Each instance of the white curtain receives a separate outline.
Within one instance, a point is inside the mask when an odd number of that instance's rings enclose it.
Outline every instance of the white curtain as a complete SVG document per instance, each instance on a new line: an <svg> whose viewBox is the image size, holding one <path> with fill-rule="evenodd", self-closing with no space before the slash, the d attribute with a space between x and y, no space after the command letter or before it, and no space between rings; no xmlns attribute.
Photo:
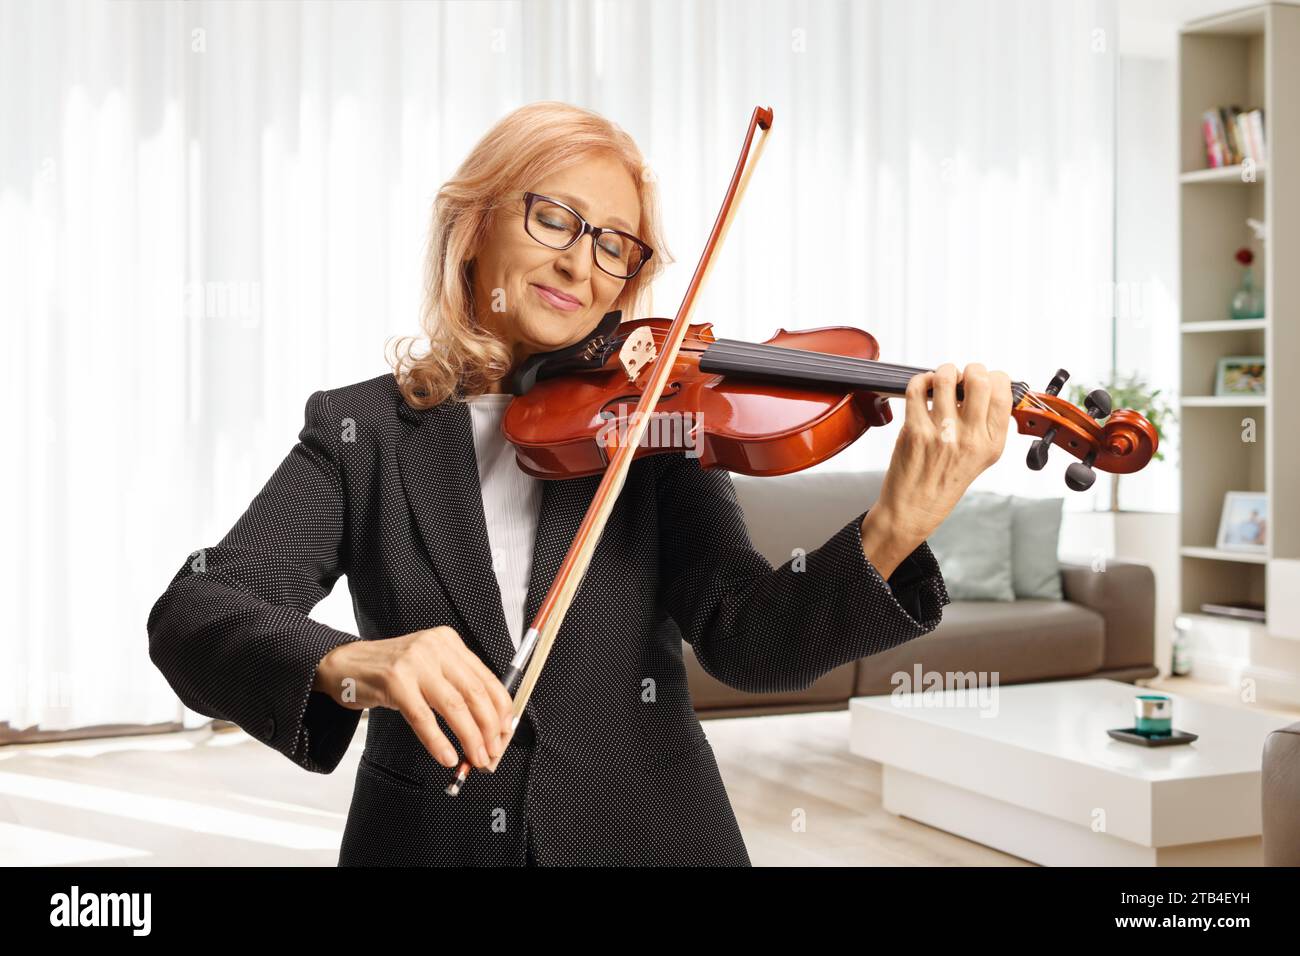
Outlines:
<svg viewBox="0 0 1300 956"><path fill-rule="evenodd" d="M473 144L504 112L533 99L562 99L602 111L638 139L660 181L675 266L656 291L654 314L673 315L714 217L754 105L772 106L776 123L742 209L695 314L729 337L764 340L777 329L853 324L878 336L884 360L921 365L981 361L1041 388L1060 364L1082 381L1105 374L1109 362L1114 42L1112 0L726 2L328 3L10 2L0 3L0 357L9 430L0 493L4 505L0 722L49 729L174 720L183 710L147 657L146 614L186 555L223 535L295 441L308 394L383 373L385 337L414 330L430 199ZM1007 458L982 479L1021 493L1061 494L1059 461L1050 475L1026 472L1023 440L1011 437ZM885 467L904 408L898 401L895 426L860 441L826 467ZM316 612L332 625L354 628L342 582Z"/></svg>

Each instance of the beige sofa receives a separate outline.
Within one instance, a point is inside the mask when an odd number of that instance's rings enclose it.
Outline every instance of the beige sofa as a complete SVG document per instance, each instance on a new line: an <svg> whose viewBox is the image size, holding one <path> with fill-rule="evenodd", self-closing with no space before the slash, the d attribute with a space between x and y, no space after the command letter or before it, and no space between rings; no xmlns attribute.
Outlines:
<svg viewBox="0 0 1300 956"><path fill-rule="evenodd" d="M924 670L998 672L1000 684L1096 677L1127 681L1156 676L1158 669L1154 664L1154 574L1146 565L1111 560L1102 574L1081 563L1062 565L1063 600L955 601L945 607L941 624L931 633L886 652L843 665L800 692L751 694L727 687L702 671L688 643L683 646L695 707L702 718L843 709L852 696L890 693L892 674L921 664ZM877 497L884 472L842 473L822 471L764 479L735 475L733 479L754 545L776 566L790 560L794 548L816 548L849 519L869 507Z"/></svg>

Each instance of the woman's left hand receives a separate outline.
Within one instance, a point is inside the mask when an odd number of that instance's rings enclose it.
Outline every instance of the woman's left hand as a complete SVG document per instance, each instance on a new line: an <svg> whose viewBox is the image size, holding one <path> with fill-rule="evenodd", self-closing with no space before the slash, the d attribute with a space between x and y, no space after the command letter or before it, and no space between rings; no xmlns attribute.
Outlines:
<svg viewBox="0 0 1300 956"><path fill-rule="evenodd" d="M893 451L878 500L867 513L862 528L864 552L885 578L894 568L935 530L951 511L974 479L1002 456L1009 428L1012 397L1009 374L1001 371L988 372L982 364L970 362L959 376L956 366L948 362L934 370L912 376L906 391L906 418ZM959 408L956 398L957 382L963 385L963 398ZM927 407L927 390L933 388L932 407Z"/></svg>

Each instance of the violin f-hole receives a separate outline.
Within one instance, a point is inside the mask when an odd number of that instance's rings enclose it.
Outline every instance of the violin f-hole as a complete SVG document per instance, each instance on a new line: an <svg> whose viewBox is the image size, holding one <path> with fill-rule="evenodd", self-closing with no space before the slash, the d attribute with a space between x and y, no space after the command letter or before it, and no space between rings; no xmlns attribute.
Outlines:
<svg viewBox="0 0 1300 956"><path fill-rule="evenodd" d="M611 398L604 403L598 412L599 417L606 420L617 417L618 413L614 411L614 407L631 405L635 407L641 396L637 391L618 395ZM678 396L681 392L682 386L679 381L670 381L665 386L656 407Z"/></svg>

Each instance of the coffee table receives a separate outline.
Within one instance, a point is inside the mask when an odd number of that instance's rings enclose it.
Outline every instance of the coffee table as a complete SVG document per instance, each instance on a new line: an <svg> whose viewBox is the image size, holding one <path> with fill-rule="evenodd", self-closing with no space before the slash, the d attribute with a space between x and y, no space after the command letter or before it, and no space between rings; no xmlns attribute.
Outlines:
<svg viewBox="0 0 1300 956"><path fill-rule="evenodd" d="M981 697L974 688L851 698L851 752L881 765L881 801L886 810L1043 865L1122 866L1157 865L1262 865L1260 768L1263 745L1268 732L1293 723L1295 718L1173 695L1173 727L1200 735L1190 744L1150 748L1110 739L1107 728L1133 727L1133 697L1147 691L1127 683L1093 679L988 687Z"/></svg>

